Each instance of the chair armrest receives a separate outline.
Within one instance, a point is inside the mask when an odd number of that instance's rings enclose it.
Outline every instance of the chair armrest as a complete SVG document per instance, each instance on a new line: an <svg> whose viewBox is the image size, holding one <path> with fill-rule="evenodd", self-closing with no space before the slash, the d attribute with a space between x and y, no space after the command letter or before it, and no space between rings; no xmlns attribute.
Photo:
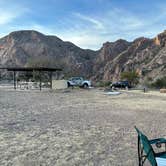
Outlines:
<svg viewBox="0 0 166 166"><path fill-rule="evenodd" d="M162 143L160 144L165 143L166 143L166 139L164 138L159 138L155 139L149 140L149 143L151 144Z"/></svg>

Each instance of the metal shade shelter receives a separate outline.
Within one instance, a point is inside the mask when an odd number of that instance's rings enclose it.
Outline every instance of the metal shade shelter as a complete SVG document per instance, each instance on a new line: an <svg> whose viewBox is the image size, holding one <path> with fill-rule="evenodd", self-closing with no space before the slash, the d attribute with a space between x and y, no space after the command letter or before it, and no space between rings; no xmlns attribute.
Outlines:
<svg viewBox="0 0 166 166"><path fill-rule="evenodd" d="M49 74L50 89L52 89L52 76L53 72L61 71L63 70L59 68L55 68L39 67L1 67L0 69L3 70L5 70L13 72L14 88L15 90L16 88L16 72L31 72L38 71L39 73L40 86L39 84L40 90L41 90L42 77L40 76L42 76L42 72L48 72Z"/></svg>

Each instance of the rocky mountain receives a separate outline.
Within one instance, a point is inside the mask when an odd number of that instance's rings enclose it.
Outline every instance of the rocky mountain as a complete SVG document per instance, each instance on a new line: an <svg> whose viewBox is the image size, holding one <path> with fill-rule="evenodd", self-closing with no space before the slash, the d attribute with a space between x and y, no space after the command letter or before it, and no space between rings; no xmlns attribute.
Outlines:
<svg viewBox="0 0 166 166"><path fill-rule="evenodd" d="M53 62L52 65L59 67L58 65L61 65L65 71L65 73L68 69L70 72L77 72L77 74L81 74L85 75L89 77L89 73L91 73L92 69L92 64L91 66L92 59L94 59L97 53L95 51L87 50L82 49L78 47L70 42L65 42L55 36L47 36L38 32L34 31L17 31L11 33L0 40L0 65L3 66L26 66L28 61L32 61L38 59L38 61L42 61L44 60Z"/></svg>
<svg viewBox="0 0 166 166"><path fill-rule="evenodd" d="M101 53L100 55L101 59L109 55L109 59L104 63L102 68L100 68L100 73L97 75L95 75L96 78L100 77L100 79L105 80L112 80L114 81L119 79L120 77L121 72L135 70L140 74L141 80L153 80L163 76L166 75L166 31L165 31L153 39L149 39L142 37L137 39L130 43L127 42L122 40L121 39L120 44L118 44L119 51L115 56L113 52L114 48L111 42L108 47L108 43L104 44L100 52ZM118 41L113 44L119 43L119 41ZM108 53L109 51L113 53L110 54Z"/></svg>
<svg viewBox="0 0 166 166"><path fill-rule="evenodd" d="M6 36L0 39L0 66L27 66L30 59L32 62L37 60L40 61L49 59L52 63L48 65L59 66L63 68L65 73L69 75L82 75L92 79L92 80L97 81L103 80L105 81L112 80L114 81L120 79L121 72L126 71L136 70L140 75L142 80L148 79L149 80L153 80L159 77L166 75L166 31L158 35L154 39L150 39L142 37L137 39L132 42L129 42L121 39L114 42L108 42L104 43L101 49L97 51L82 49L78 47L70 42L63 41L55 36L48 36L35 31L16 31L18 32L13 32Z"/></svg>

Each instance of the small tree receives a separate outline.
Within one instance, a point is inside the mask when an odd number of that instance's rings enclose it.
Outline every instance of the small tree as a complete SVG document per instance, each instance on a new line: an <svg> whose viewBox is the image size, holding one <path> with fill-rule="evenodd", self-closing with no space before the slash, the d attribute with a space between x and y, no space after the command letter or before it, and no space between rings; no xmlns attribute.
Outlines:
<svg viewBox="0 0 166 166"><path fill-rule="evenodd" d="M153 83L152 84L153 87L158 88L166 88L166 76L163 77L158 79Z"/></svg>
<svg viewBox="0 0 166 166"><path fill-rule="evenodd" d="M29 67L44 67L61 68L63 69L65 65L65 63L64 59L59 59L57 60L56 58L52 57L45 56L42 56L38 57L32 57L27 60L26 66ZM41 74L42 80L47 81L49 78L49 72L42 72L42 76ZM33 79L38 80L40 79L40 72L36 71L34 71L33 74Z"/></svg>
<svg viewBox="0 0 166 166"><path fill-rule="evenodd" d="M40 56L42 57L32 57L27 60L26 66L29 67L50 67L57 66L56 62L53 58L45 56Z"/></svg>
<svg viewBox="0 0 166 166"><path fill-rule="evenodd" d="M51 67L53 66L53 62L54 62L50 57L42 56L40 57L32 57L27 60L26 66L29 67ZM38 71L34 71L33 74L33 78L34 80L39 81L40 79L40 72ZM47 72L43 72L41 76L42 76L42 80L47 81L49 78L49 76Z"/></svg>
<svg viewBox="0 0 166 166"><path fill-rule="evenodd" d="M132 72L128 71L130 72L122 72L121 75L121 79L124 79L128 81L131 85L135 85L138 84L139 80L139 74L135 71L130 71Z"/></svg>

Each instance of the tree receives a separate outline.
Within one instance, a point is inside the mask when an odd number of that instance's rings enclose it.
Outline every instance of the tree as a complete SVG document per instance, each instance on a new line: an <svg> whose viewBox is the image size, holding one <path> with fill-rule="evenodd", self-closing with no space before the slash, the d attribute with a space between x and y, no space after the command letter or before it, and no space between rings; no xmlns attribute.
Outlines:
<svg viewBox="0 0 166 166"><path fill-rule="evenodd" d="M65 64L65 60L62 58L57 60L55 57L43 56L39 56L41 57L32 57L27 60L26 66L29 67L41 67L56 68L60 68L64 70ZM42 80L46 80L46 82L49 78L49 72L42 72ZM33 77L35 80L39 80L40 78L40 73L38 71L34 71L36 72L33 72Z"/></svg>
<svg viewBox="0 0 166 166"><path fill-rule="evenodd" d="M27 60L26 66L29 67L52 67L56 65L53 63L57 62L53 60L53 58L48 57L44 56L40 56L42 57L32 57Z"/></svg>
<svg viewBox="0 0 166 166"><path fill-rule="evenodd" d="M132 72L129 71L127 72L122 72L121 75L121 79L123 79L127 80L130 84L134 86L134 85L138 84L139 80L139 74L135 71L130 71Z"/></svg>
<svg viewBox="0 0 166 166"><path fill-rule="evenodd" d="M153 83L152 84L153 87L160 88L166 88L166 76L163 77L158 79Z"/></svg>

